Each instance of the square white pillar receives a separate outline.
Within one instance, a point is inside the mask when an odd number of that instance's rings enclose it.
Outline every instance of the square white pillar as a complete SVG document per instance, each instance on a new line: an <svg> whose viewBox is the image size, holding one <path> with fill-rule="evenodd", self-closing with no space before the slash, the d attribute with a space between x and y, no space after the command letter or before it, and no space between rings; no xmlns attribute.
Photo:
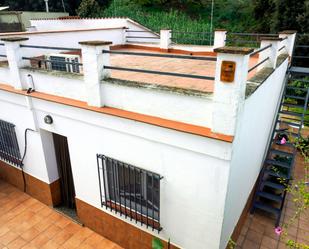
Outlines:
<svg viewBox="0 0 309 249"><path fill-rule="evenodd" d="M10 73L10 83L14 88L19 90L23 90L27 88L27 84L23 81L21 77L20 68L24 67L29 64L29 62L22 59L23 56L22 49L20 46L23 42L28 40L28 38L20 37L10 37L6 38L3 38L0 40L4 41L6 52Z"/></svg>
<svg viewBox="0 0 309 249"><path fill-rule="evenodd" d="M160 49L167 52L171 44L171 41L172 31L168 29L163 29L165 30L160 30Z"/></svg>
<svg viewBox="0 0 309 249"><path fill-rule="evenodd" d="M285 39L282 41L282 45L279 47L284 46L285 46L285 51L289 54L290 58L293 54L295 43L296 39L297 31L293 30L287 30L279 33L279 38Z"/></svg>
<svg viewBox="0 0 309 249"><path fill-rule="evenodd" d="M104 50L110 51L110 46L113 42L105 41L83 41L78 43L81 45L82 51L82 55L84 78L87 98L87 102L89 106L101 107L105 105L102 98L101 89L101 84L103 79L110 77L110 69L104 69L104 66L110 66L110 53L103 53L103 49Z"/></svg>
<svg viewBox="0 0 309 249"><path fill-rule="evenodd" d="M214 100L212 119L212 131L218 133L228 135L234 135L235 133L238 115L239 111L243 104L245 99L246 84L248 72L249 54L253 52L253 49L249 48L225 47L214 49L217 54L214 93L213 102ZM221 67L223 61L233 62L237 65L235 67L234 80L231 82L224 82L221 76Z"/></svg>
<svg viewBox="0 0 309 249"><path fill-rule="evenodd" d="M226 40L227 30L223 29L216 29L214 33L214 50L215 48L224 47L226 43Z"/></svg>
<svg viewBox="0 0 309 249"><path fill-rule="evenodd" d="M261 37L261 43L260 47L263 48L269 45L271 45L271 47L259 53L259 62L269 57L269 60L264 63L260 66L259 66L257 70L258 72L261 68L268 67L275 69L277 65L277 61L279 53L280 44L282 41L282 39L277 37Z"/></svg>

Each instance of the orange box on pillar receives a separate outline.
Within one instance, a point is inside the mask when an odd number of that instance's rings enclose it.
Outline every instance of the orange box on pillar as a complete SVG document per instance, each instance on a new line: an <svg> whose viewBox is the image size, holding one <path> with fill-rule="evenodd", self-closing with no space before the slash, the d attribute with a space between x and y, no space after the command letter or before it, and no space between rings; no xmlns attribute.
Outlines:
<svg viewBox="0 0 309 249"><path fill-rule="evenodd" d="M221 71L220 80L224 82L230 83L234 81L236 65L236 63L232 61L222 61L221 67Z"/></svg>

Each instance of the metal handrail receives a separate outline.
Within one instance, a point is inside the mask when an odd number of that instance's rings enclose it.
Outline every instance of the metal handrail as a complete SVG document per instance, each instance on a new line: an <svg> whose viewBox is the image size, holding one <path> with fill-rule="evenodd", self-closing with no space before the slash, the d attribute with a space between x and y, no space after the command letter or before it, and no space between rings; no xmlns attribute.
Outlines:
<svg viewBox="0 0 309 249"><path fill-rule="evenodd" d="M147 33L148 32L152 33L155 31L146 31L148 30L143 31L135 30L131 30L128 29L124 31L126 32L130 32L143 33Z"/></svg>
<svg viewBox="0 0 309 249"><path fill-rule="evenodd" d="M309 48L309 45L297 45L294 47L301 48Z"/></svg>
<svg viewBox="0 0 309 249"><path fill-rule="evenodd" d="M84 65L81 63L73 62L57 61L51 60L41 59L30 57L22 57L22 59L27 60L31 60L43 62L47 62L56 63L62 64L75 65L80 66Z"/></svg>
<svg viewBox="0 0 309 249"><path fill-rule="evenodd" d="M270 44L266 46L262 48L261 48L254 52L250 54L250 58L251 57L271 47L272 47L272 44Z"/></svg>
<svg viewBox="0 0 309 249"><path fill-rule="evenodd" d="M256 66L251 67L248 71L248 73L252 71L259 66L271 58L268 57L266 58L260 62L255 65Z"/></svg>
<svg viewBox="0 0 309 249"><path fill-rule="evenodd" d="M281 47L278 51L279 51L283 50L286 46L285 45Z"/></svg>
<svg viewBox="0 0 309 249"><path fill-rule="evenodd" d="M71 50L77 51L81 49L77 48L73 48L61 47L56 47L44 46L28 45L22 45L21 43L20 47L27 48L33 48L44 49L59 50L68 50L73 51Z"/></svg>
<svg viewBox="0 0 309 249"><path fill-rule="evenodd" d="M245 40L238 40L230 39L226 39L225 42L229 42L244 43L259 43L259 41Z"/></svg>
<svg viewBox="0 0 309 249"><path fill-rule="evenodd" d="M289 38L287 36L285 37L280 41L283 41Z"/></svg>
<svg viewBox="0 0 309 249"><path fill-rule="evenodd" d="M146 37L140 36L126 36L126 38L138 38L151 39L160 39L160 37L148 37L144 36Z"/></svg>
<svg viewBox="0 0 309 249"><path fill-rule="evenodd" d="M102 53L117 54L129 55L140 56L158 57L169 58L188 59L195 60L216 61L217 59L218 58L212 57L193 56L177 55L162 54L152 53L134 52L117 51L109 50L102 50Z"/></svg>
<svg viewBox="0 0 309 249"><path fill-rule="evenodd" d="M178 73L164 72L151 70L137 69L120 67L108 66L104 66L104 69L108 69L124 71L135 72L151 74L156 74L161 75L172 76L190 78L200 79L209 80L214 80L215 78L216 77L204 76L197 75L185 74Z"/></svg>
<svg viewBox="0 0 309 249"><path fill-rule="evenodd" d="M309 57L309 56L293 56L293 58L298 58L301 59L299 58L308 59Z"/></svg>
<svg viewBox="0 0 309 249"><path fill-rule="evenodd" d="M274 34L258 33L237 33L227 32L227 34L242 36L278 36L278 34Z"/></svg>
<svg viewBox="0 0 309 249"><path fill-rule="evenodd" d="M0 43L0 46L4 46L5 44L4 43Z"/></svg>
<svg viewBox="0 0 309 249"><path fill-rule="evenodd" d="M172 31L172 33L176 33L177 35L177 33L182 34L213 34L210 32L197 32L183 31Z"/></svg>
<svg viewBox="0 0 309 249"><path fill-rule="evenodd" d="M0 54L0 57L2 57L6 58L8 56Z"/></svg>

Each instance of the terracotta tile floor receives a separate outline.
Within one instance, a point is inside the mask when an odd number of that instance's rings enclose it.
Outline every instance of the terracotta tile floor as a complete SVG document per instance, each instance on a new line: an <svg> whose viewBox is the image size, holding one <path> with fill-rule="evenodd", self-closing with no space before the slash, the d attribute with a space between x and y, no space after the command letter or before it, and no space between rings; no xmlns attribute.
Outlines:
<svg viewBox="0 0 309 249"><path fill-rule="evenodd" d="M109 249L122 249L118 245L108 240L87 228L79 225L45 205L14 187L0 180L0 249L6 248L11 249L54 249L58 248L65 249L75 248L84 249L92 249L96 248Z"/></svg>
<svg viewBox="0 0 309 249"><path fill-rule="evenodd" d="M290 225L288 229L288 236L284 238L279 236L274 232L274 228L275 220L267 214L260 212L256 211L253 215L248 215L247 219L243 228L242 229L241 234L237 242L237 249L281 249L288 248L285 243L288 239L292 239L297 242L309 245L309 210L305 211L307 212L301 214L299 218L295 220L295 222ZM281 219L281 226L283 222L289 222L291 217L295 214L295 205L292 201L292 197L288 194L286 199L283 213ZM301 156L297 155L296 163L295 167L294 176L295 179L299 179L304 173L304 162Z"/></svg>
<svg viewBox="0 0 309 249"><path fill-rule="evenodd" d="M125 67L129 68L155 70L159 71L180 73L214 77L215 73L215 68L216 62L214 61L191 60L183 59L138 56L126 55L119 55L111 54L111 66ZM213 92L214 85L214 81L209 80L185 78L181 77L168 76L131 72L112 70L111 77L126 80L136 81L168 86L185 88L208 92ZM131 49L123 49L122 51L154 53L156 52ZM251 58L249 65L251 67L257 63L257 58ZM249 76L251 76L256 72L252 71Z"/></svg>

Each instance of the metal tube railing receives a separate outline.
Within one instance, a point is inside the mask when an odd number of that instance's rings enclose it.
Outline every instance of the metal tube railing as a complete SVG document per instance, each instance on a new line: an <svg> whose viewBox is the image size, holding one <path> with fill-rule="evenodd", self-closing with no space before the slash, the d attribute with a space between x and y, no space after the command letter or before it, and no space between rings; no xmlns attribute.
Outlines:
<svg viewBox="0 0 309 249"><path fill-rule="evenodd" d="M251 57L271 47L272 47L272 44L269 44L269 45L259 49L256 51L250 54L250 58Z"/></svg>
<svg viewBox="0 0 309 249"><path fill-rule="evenodd" d="M20 47L25 48L34 48L43 49L58 50L63 50L76 51L80 50L79 48L75 48L59 47L55 47L45 46L29 45L22 45L21 43Z"/></svg>
<svg viewBox="0 0 309 249"><path fill-rule="evenodd" d="M126 36L126 38L138 38L151 39L160 39L160 37L150 37L136 36Z"/></svg>
<svg viewBox="0 0 309 249"><path fill-rule="evenodd" d="M190 56L180 55L158 54L160 53L152 53L134 52L117 51L109 50L102 50L102 53L119 54L127 55L140 56L158 57L169 58L187 59L196 60L215 61L218 59L214 57Z"/></svg>
<svg viewBox="0 0 309 249"><path fill-rule="evenodd" d="M48 62L60 64L64 64L73 65L80 66L84 65L82 63L74 62L57 61L51 60L42 59L30 57L22 57L23 60L32 60L42 62Z"/></svg>
<svg viewBox="0 0 309 249"><path fill-rule="evenodd" d="M6 58L8 56L0 54L0 57Z"/></svg>
<svg viewBox="0 0 309 249"><path fill-rule="evenodd" d="M4 46L5 44L4 43L0 43L0 46Z"/></svg>
<svg viewBox="0 0 309 249"><path fill-rule="evenodd" d="M213 34L209 32L193 32L187 31L189 32L185 31L171 31L171 33L182 34Z"/></svg>
<svg viewBox="0 0 309 249"><path fill-rule="evenodd" d="M268 57L266 58L260 62L255 65L256 66L251 67L248 71L248 73L252 71L259 66L271 58Z"/></svg>
<svg viewBox="0 0 309 249"><path fill-rule="evenodd" d="M228 32L226 33L231 35L246 36L276 36L277 38L278 34L274 34L258 33L236 33Z"/></svg>
<svg viewBox="0 0 309 249"><path fill-rule="evenodd" d="M282 50L287 46L282 46L278 51L280 52Z"/></svg>
<svg viewBox="0 0 309 249"><path fill-rule="evenodd" d="M178 73L164 72L151 70L139 69L128 68L120 67L108 66L104 66L104 69L108 69L124 71L135 72L151 74L163 75L170 76L181 77L199 79L210 80L214 80L215 78L216 77L204 76L197 75L185 74Z"/></svg>
<svg viewBox="0 0 309 249"><path fill-rule="evenodd" d="M229 42L242 43L258 43L259 41L245 40L238 40L230 39L226 39L225 42Z"/></svg>
<svg viewBox="0 0 309 249"><path fill-rule="evenodd" d="M299 48L309 48L309 45L297 45L294 47Z"/></svg>

